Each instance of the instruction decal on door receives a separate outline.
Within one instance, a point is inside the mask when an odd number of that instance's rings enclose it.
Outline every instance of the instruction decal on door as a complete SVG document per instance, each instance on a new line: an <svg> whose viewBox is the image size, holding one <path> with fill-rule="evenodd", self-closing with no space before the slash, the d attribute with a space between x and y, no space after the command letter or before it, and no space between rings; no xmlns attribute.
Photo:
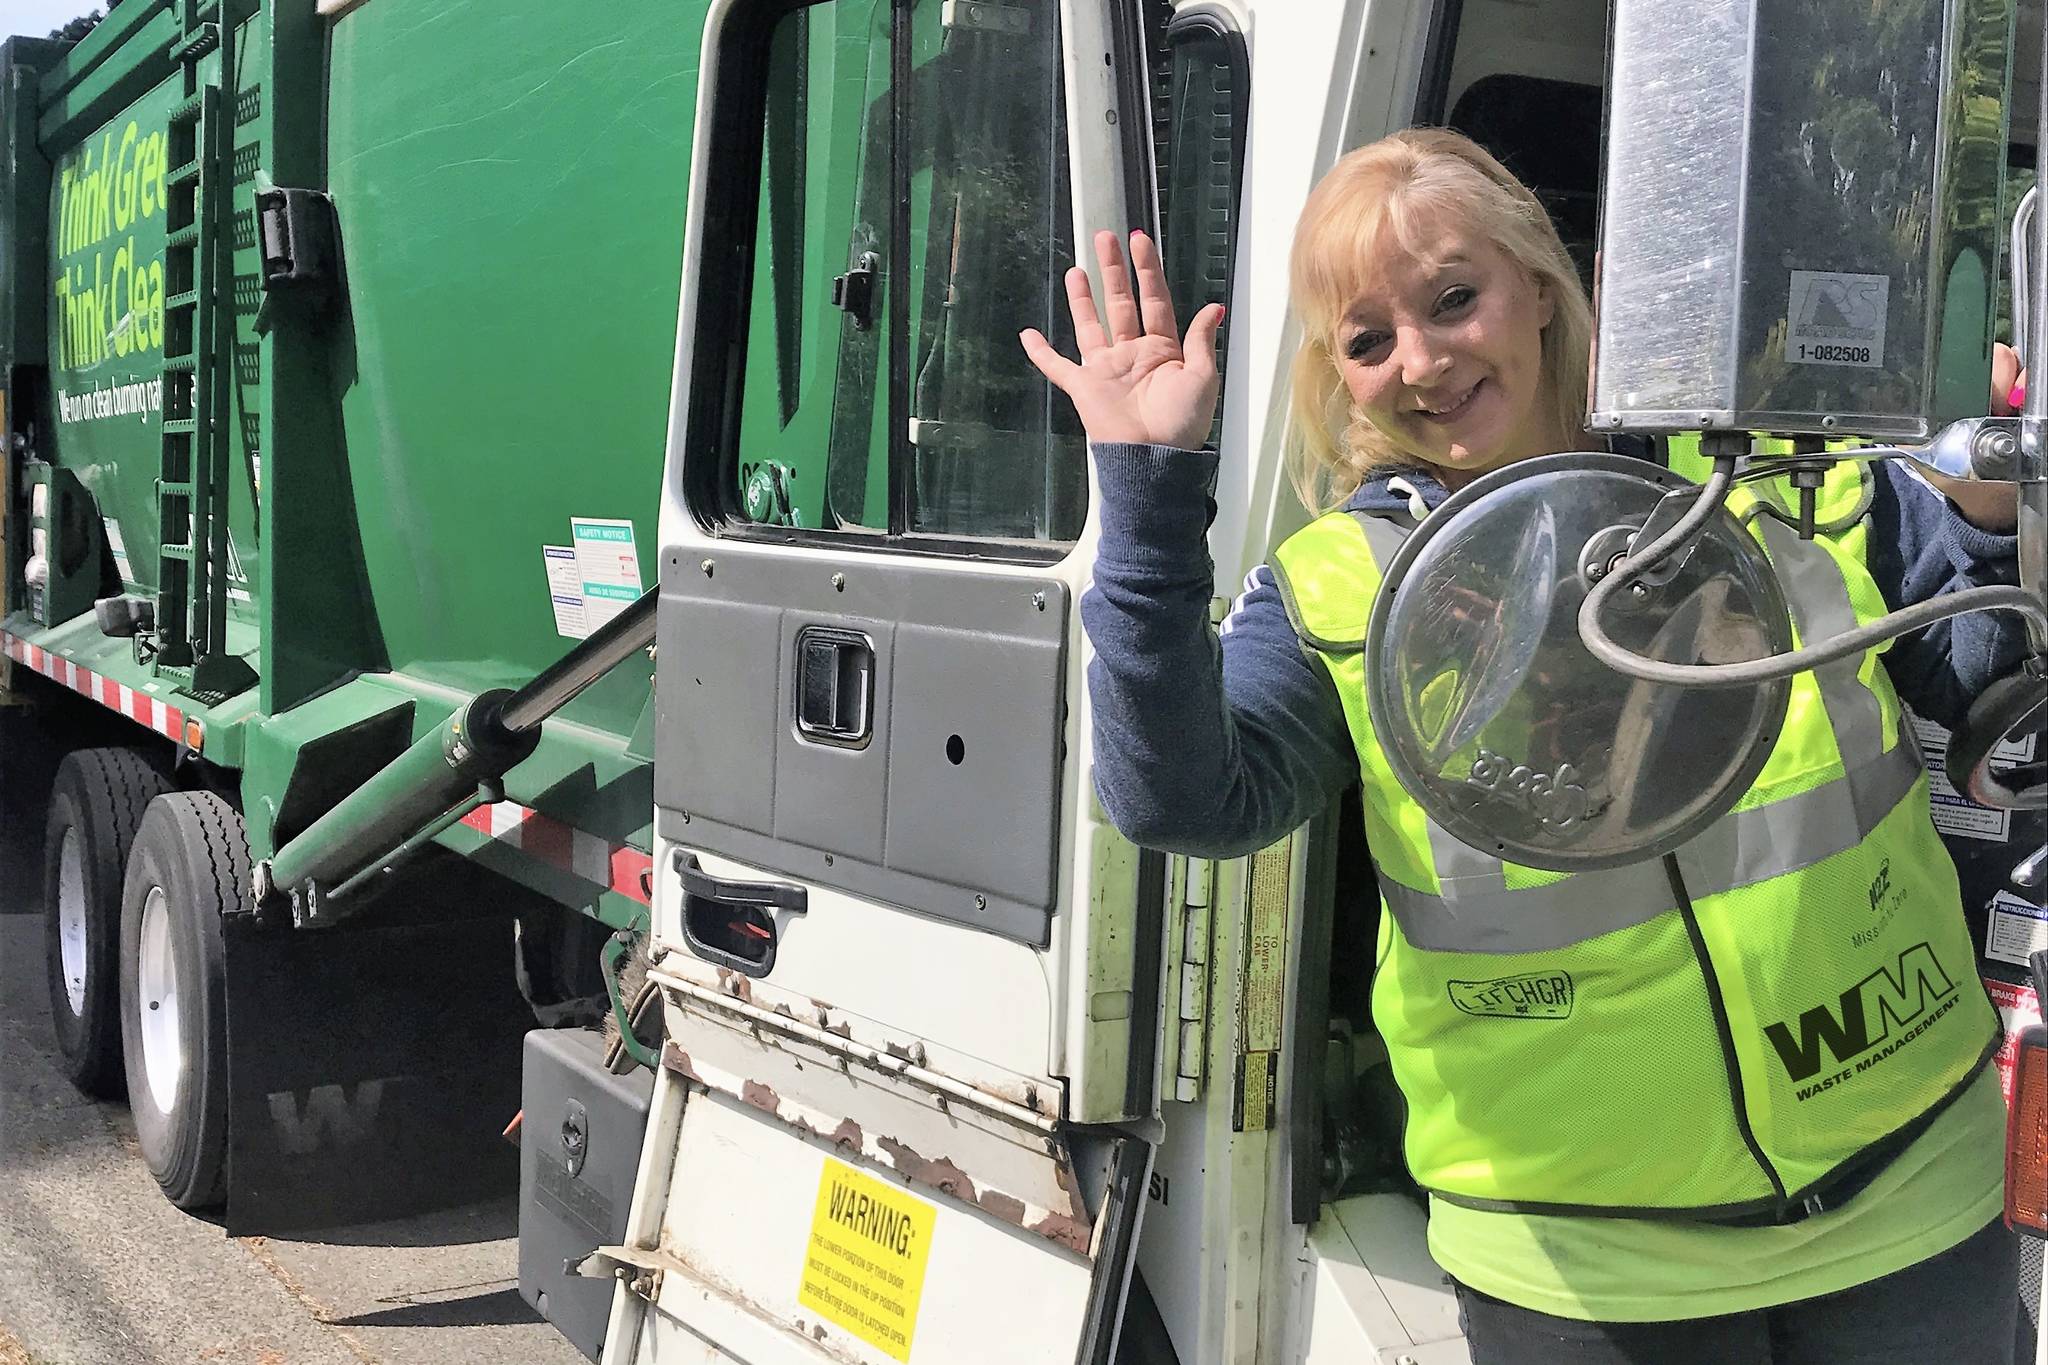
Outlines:
<svg viewBox="0 0 2048 1365"><path fill-rule="evenodd" d="M1287 914L1293 849L1291 837L1255 854L1250 861L1244 950L1238 1017L1238 1053L1234 1069L1233 1128L1236 1132L1270 1130L1276 1106L1285 1000Z"/></svg>
<svg viewBox="0 0 2048 1365"><path fill-rule="evenodd" d="M1889 284L1889 276L1793 270L1790 277L1784 358L1792 363L1873 368L1883 367Z"/></svg>
<svg viewBox="0 0 2048 1365"><path fill-rule="evenodd" d="M2048 906L2032 904L2007 890L2000 890L1995 895L1988 910L1985 956L2017 966L2026 967L2033 952L2048 947Z"/></svg>
<svg viewBox="0 0 2048 1365"><path fill-rule="evenodd" d="M824 1161L798 1297L801 1304L899 1361L909 1361L937 1210L924 1200L829 1156Z"/></svg>
<svg viewBox="0 0 2048 1365"><path fill-rule="evenodd" d="M576 552L574 547L543 545L545 569L554 620L558 635L573 639L586 638L589 632Z"/></svg>

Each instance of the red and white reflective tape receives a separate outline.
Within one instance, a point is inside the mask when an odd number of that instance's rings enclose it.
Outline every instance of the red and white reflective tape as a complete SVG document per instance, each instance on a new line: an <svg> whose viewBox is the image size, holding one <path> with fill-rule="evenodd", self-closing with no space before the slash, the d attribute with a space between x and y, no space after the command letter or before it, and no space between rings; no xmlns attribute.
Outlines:
<svg viewBox="0 0 2048 1365"><path fill-rule="evenodd" d="M643 904L651 904L652 856L625 845L613 845L604 839L509 801L479 807L463 818L462 824L575 876Z"/></svg>
<svg viewBox="0 0 2048 1365"><path fill-rule="evenodd" d="M45 649L0 630L0 646L9 657L61 685L119 713L161 735L183 743L196 752L203 750L204 726L197 718L188 718L182 710L144 692L140 692Z"/></svg>

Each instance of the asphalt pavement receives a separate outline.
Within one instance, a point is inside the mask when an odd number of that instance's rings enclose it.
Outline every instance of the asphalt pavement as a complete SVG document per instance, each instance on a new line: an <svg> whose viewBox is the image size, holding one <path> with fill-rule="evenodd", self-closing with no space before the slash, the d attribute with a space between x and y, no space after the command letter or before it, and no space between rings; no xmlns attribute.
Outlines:
<svg viewBox="0 0 2048 1365"><path fill-rule="evenodd" d="M64 1079L56 1063L44 981L43 928L39 915L25 913L26 889L0 886L0 1365L524 1365L575 1365L585 1359L519 1299L516 1286L516 1210L512 1198L428 1216L322 1234L323 1240L228 1238L218 1224L177 1211L164 1200L138 1156L126 1106L83 1099Z"/></svg>

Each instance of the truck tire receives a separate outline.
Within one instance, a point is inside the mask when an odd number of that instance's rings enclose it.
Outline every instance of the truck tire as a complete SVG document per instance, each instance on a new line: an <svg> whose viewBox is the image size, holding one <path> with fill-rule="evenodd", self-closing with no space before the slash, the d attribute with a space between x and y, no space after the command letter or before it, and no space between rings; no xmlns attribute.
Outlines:
<svg viewBox="0 0 2048 1365"><path fill-rule="evenodd" d="M185 1211L213 1207L223 1198L226 1172L228 1088L223 916L253 912L249 890L250 864L242 816L211 792L181 792L162 795L149 804L136 837L124 881L121 921L121 1015L127 1085L139 1146L150 1170L172 1203Z"/></svg>
<svg viewBox="0 0 2048 1365"><path fill-rule="evenodd" d="M140 752L122 747L75 750L60 762L49 801L41 882L46 929L45 954L53 1026L64 1071L81 1091L99 1097L117 1096L122 1086L119 945L123 877L131 846L147 805L173 788L165 775Z"/></svg>

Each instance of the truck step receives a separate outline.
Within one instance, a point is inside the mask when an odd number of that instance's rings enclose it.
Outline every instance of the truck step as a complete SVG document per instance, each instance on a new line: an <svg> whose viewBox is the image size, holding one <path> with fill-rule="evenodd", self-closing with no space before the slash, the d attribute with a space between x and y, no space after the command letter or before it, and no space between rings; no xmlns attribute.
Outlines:
<svg viewBox="0 0 2048 1365"><path fill-rule="evenodd" d="M198 224L194 223L166 233L166 249L175 250L196 246L199 234Z"/></svg>
<svg viewBox="0 0 2048 1365"><path fill-rule="evenodd" d="M183 355L165 356L162 363L162 370L166 375L192 373L196 368L196 357L189 353Z"/></svg>
<svg viewBox="0 0 2048 1365"><path fill-rule="evenodd" d="M197 180L200 174L202 163L196 159L172 169L166 173L166 183L174 189L188 182Z"/></svg>
<svg viewBox="0 0 2048 1365"><path fill-rule="evenodd" d="M187 562L191 562L194 558L194 547L189 544L165 544L160 547L160 554L162 558Z"/></svg>
<svg viewBox="0 0 2048 1365"><path fill-rule="evenodd" d="M189 418L175 419L167 418L162 421L162 432L166 435L195 435L197 431L197 424L196 419Z"/></svg>
<svg viewBox="0 0 2048 1365"><path fill-rule="evenodd" d="M199 298L198 290L189 290L169 295L165 298L165 306L168 311L196 306Z"/></svg>

